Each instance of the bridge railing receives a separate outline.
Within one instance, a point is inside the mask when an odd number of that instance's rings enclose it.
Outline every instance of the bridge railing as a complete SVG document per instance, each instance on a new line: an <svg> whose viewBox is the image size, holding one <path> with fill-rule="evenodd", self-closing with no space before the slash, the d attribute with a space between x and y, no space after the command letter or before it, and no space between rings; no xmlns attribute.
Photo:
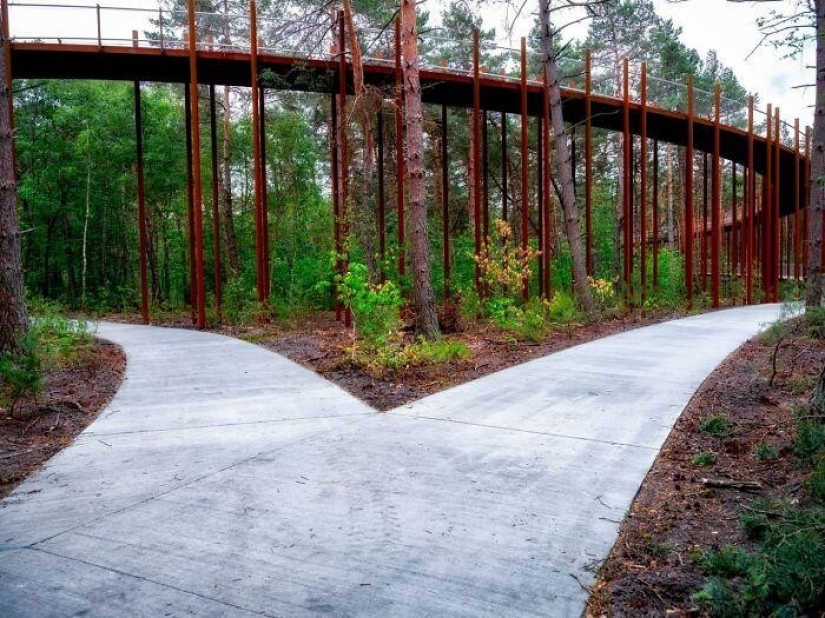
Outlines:
<svg viewBox="0 0 825 618"><path fill-rule="evenodd" d="M102 5L54 5L35 1L10 3L10 26L14 41L105 46L148 46L166 49L188 48L188 14L184 12ZM275 17L263 16L258 18L258 53L309 59L329 59L337 44L336 15L326 11L318 11L310 15L288 11ZM199 12L195 14L199 50L247 53L250 48L250 20L248 15ZM419 46L421 68L473 75L473 42L446 38L437 30L421 34ZM520 80L521 50L482 40L480 44L481 73L486 77L516 81ZM364 27L358 31L364 62L392 66L395 56L395 34L392 25L383 29ZM685 84L647 75L648 101L650 106L682 113L687 111L687 92ZM591 93L620 98L623 81L622 69L613 63L593 58L591 65ZM585 91L586 67L583 57L567 54L558 58L562 87ZM747 102L722 97L719 117L724 125L747 128ZM694 88L694 116L712 120L714 111L714 93ZM527 75L532 85L541 80L541 56L533 51L527 51ZM629 69L631 100L639 101L640 65L634 62ZM794 147L794 127L783 120L780 133L783 145ZM757 133L765 134L767 121L766 112L756 109L754 121Z"/></svg>

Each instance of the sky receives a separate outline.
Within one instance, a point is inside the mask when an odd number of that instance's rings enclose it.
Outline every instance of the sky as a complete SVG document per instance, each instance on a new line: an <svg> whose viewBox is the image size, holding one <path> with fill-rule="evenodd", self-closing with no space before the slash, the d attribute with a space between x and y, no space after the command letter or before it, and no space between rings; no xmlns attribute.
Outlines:
<svg viewBox="0 0 825 618"><path fill-rule="evenodd" d="M716 49L722 62L731 67L747 90L758 95L763 107L767 102L780 107L783 120L800 119L802 126L812 123L814 93L812 88L793 88L813 83L814 71L805 67L813 61L812 48L801 59L783 59L783 53L765 44L755 49L761 37L756 24L757 17L773 9L793 8L794 0L781 0L767 3L729 2L722 0L687 0L680 2L653 0L659 15L672 20L683 29L682 42L698 51L703 58L710 49ZM12 35L51 37L96 37L95 0L36 0L36 4L65 5L90 5L87 11L46 8L11 7L10 21ZM104 38L130 38L132 29L142 29L148 14L103 9ZM528 10L533 0L527 0L527 8L519 20L513 24L511 40L507 40L501 22L506 17L503 9L486 9L484 14L487 27L495 25L504 45L518 47L518 37L528 33L536 14ZM108 7L156 9L158 0L103 0L101 4ZM424 5L434 15L444 4L443 0L425 0ZM572 36L583 36L586 25L567 31Z"/></svg>

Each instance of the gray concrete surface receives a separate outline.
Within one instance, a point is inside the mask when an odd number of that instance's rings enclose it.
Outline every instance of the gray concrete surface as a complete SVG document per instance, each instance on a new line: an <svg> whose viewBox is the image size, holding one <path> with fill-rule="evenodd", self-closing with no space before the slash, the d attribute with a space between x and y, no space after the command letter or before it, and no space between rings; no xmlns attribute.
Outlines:
<svg viewBox="0 0 825 618"><path fill-rule="evenodd" d="M3 503L0 509L0 616L577 616L583 609L593 571L609 552L624 514L674 422L697 387L722 359L780 313L778 306L759 306L698 316L614 336L515 367L381 415L309 371L260 348L220 336L177 330L102 324L99 334L124 346L129 362L125 384L98 420Z"/></svg>

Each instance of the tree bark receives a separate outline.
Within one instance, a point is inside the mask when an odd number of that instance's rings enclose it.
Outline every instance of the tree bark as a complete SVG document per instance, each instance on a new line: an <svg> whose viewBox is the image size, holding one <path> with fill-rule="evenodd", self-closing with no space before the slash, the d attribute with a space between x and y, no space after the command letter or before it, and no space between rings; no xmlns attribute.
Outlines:
<svg viewBox="0 0 825 618"><path fill-rule="evenodd" d="M587 279L586 263L581 238L579 210L576 201L572 167L573 163L570 155L567 136L562 113L561 92L556 61L552 46L553 32L551 28L549 0L539 0L542 54L549 92L551 120L555 141L556 154L559 165L560 189L559 197L565 219L564 224L571 254L574 295L582 309L590 316L595 316L596 308Z"/></svg>
<svg viewBox="0 0 825 618"><path fill-rule="evenodd" d="M407 174L411 236L413 283L413 296L416 331L429 338L440 338L434 294L431 277L428 225L425 184L423 128L423 112L418 63L417 32L415 2L411 0L401 0L401 37L403 61L405 107Z"/></svg>
<svg viewBox="0 0 825 618"><path fill-rule="evenodd" d="M825 210L825 185L822 181L825 174L825 0L816 0L816 101L813 126L811 160L809 230L809 258L806 282L806 307L821 307L823 302L822 238L823 214Z"/></svg>
<svg viewBox="0 0 825 618"><path fill-rule="evenodd" d="M22 354L22 337L28 330L28 319L25 303L21 249L21 237L18 220L14 160L13 108L10 72L10 44L5 35L5 23L0 34L0 61L0 354Z"/></svg>
<svg viewBox="0 0 825 618"><path fill-rule="evenodd" d="M231 91L229 86L225 86L224 91L223 148L222 174L220 180L221 206L226 249L230 268L233 277L239 276L241 269L234 224L232 190L231 157L231 124L230 103Z"/></svg>

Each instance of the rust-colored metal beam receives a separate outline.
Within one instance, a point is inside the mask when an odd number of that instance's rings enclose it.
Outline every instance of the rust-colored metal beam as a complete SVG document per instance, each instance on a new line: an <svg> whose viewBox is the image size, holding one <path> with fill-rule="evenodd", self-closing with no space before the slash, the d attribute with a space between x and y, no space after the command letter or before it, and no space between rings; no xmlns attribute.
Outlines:
<svg viewBox="0 0 825 618"><path fill-rule="evenodd" d="M350 239L349 218L349 155L348 128L347 95L348 81L346 57L346 42L345 21L343 11L339 11L338 15L339 79L339 149L340 173L339 173L341 193L340 198L340 228L342 239L342 253L341 274L346 273L349 269L349 243ZM352 311L348 305L344 310L344 325L349 328L352 323Z"/></svg>
<svg viewBox="0 0 825 618"><path fill-rule="evenodd" d="M472 191L474 240L475 270L475 284L477 296L482 297L480 261L482 247L481 234L481 219L480 215L481 207L480 167L481 128L480 91L480 56L479 31L476 27L473 34L473 106L472 117L473 143L472 160L474 183L470 190Z"/></svg>
<svg viewBox="0 0 825 618"><path fill-rule="evenodd" d="M186 156L187 218L187 230L189 269L190 317L193 324L197 323L196 311L197 301L196 269L195 260L195 231L193 166L192 123L191 115L192 105L191 84L187 82L184 86L184 101Z"/></svg>
<svg viewBox="0 0 825 618"><path fill-rule="evenodd" d="M771 212L772 216L772 228L771 245L773 250L772 269L772 302L779 302L779 288L781 253L780 246L781 231L780 226L781 192L781 170L780 165L781 143L781 129L780 110L777 106L775 110L774 127L774 149L773 153L774 163L773 203Z"/></svg>
<svg viewBox="0 0 825 618"><path fill-rule="evenodd" d="M222 272L220 230L219 194L218 153L217 110L215 84L209 84L210 140L212 206L213 258L215 299L218 319L222 320L223 311L222 302Z"/></svg>
<svg viewBox="0 0 825 618"><path fill-rule="evenodd" d="M754 164L754 96L748 96L748 136L746 180L746 209L747 213L746 220L746 248L745 257L746 279L746 303L749 305L753 304L753 271L755 259L755 246L756 184Z"/></svg>
<svg viewBox="0 0 825 618"><path fill-rule="evenodd" d="M772 168L773 159L772 152L772 130L773 106L768 103L767 110L766 135L766 172L763 178L763 189L762 202L763 206L761 216L761 269L764 297L767 302L771 302L772 296L771 283L773 279L770 266L772 261L772 250L770 245L772 216L771 211L773 193L772 188L773 175Z"/></svg>
<svg viewBox="0 0 825 618"><path fill-rule="evenodd" d="M268 273L265 264L264 237L265 233L263 220L262 187L263 182L261 170L260 133L259 110L260 100L258 93L259 83L258 71L257 18L256 4L253 0L250 4L250 57L252 117L253 179L256 243L256 275L257 297L259 304L266 301L266 280Z"/></svg>
<svg viewBox="0 0 825 618"><path fill-rule="evenodd" d="M406 240L405 227L405 175L404 124L404 96L403 73L401 61L401 41L400 18L396 18L394 26L395 30L395 75L396 89L395 112L396 146L396 177L397 187L396 191L397 203L397 234L398 256L398 275L403 279L406 271L406 265L405 244Z"/></svg>
<svg viewBox="0 0 825 618"><path fill-rule="evenodd" d="M713 146L712 163L712 201L711 224L711 296L712 306L717 309L720 305L721 259L721 246L722 242L721 233L721 210L722 204L721 181L720 138L721 86L717 83L714 88Z"/></svg>
<svg viewBox="0 0 825 618"><path fill-rule="evenodd" d="M331 159L331 170L333 213L333 225L335 256L335 267L336 273L341 274L341 264L340 257L342 253L340 221L340 203L339 150L338 139L339 133L338 124L339 116L338 111L337 94L331 94L330 99L331 118L330 137ZM339 293L335 289L334 294L334 301L336 321L341 322L343 318L343 309Z"/></svg>
<svg viewBox="0 0 825 618"><path fill-rule="evenodd" d="M640 131L640 201L639 205L640 219L640 275L641 301L643 307L647 297L647 238L648 234L647 223L647 194L648 188L647 169L648 161L647 138L647 64L642 62L641 69L640 98L640 120L641 124Z"/></svg>
<svg viewBox="0 0 825 618"><path fill-rule="evenodd" d="M482 189L482 207L481 211L482 223L482 243L486 248L490 232L489 227L490 195L489 176L490 176L489 165L489 113L485 108L482 115L482 159L481 163L482 169L481 175Z"/></svg>
<svg viewBox="0 0 825 618"><path fill-rule="evenodd" d="M630 127L629 62L625 57L623 67L623 103L622 107L623 117L623 163L622 167L623 179L623 231L624 245L623 256L624 260L623 267L623 279L625 291L625 299L629 306L632 302L633 241L632 232L632 188L631 184L632 174L632 151Z"/></svg>
<svg viewBox="0 0 825 618"><path fill-rule="evenodd" d="M702 216L702 228L700 234L700 239L701 283L703 293L707 293L708 289L707 283L708 267L709 263L708 256L708 229L710 221L709 202L709 153L705 152L702 157L703 161L703 193Z"/></svg>
<svg viewBox="0 0 825 618"><path fill-rule="evenodd" d="M800 269L801 265L801 184L800 180L801 164L800 137L800 120L796 118L794 124L794 147L795 155L794 192L793 244L793 276L796 281L800 281L801 275Z"/></svg>
<svg viewBox="0 0 825 618"><path fill-rule="evenodd" d="M694 180L693 176L694 166L694 88L693 77L689 75L687 83L687 126L686 149L685 184L684 242L685 248L685 280L686 300L689 308L693 307L694 250L693 245L693 227L694 217L693 200Z"/></svg>
<svg viewBox="0 0 825 618"><path fill-rule="evenodd" d="M729 274L731 278L738 276L740 238L739 227L738 191L737 182L738 184L737 167L736 162L731 162L731 203L732 221L730 231L730 248L728 258L729 270Z"/></svg>
<svg viewBox="0 0 825 618"><path fill-rule="evenodd" d="M384 116L383 109L379 109L377 116L377 150L378 198L378 224L379 246L380 272L380 279L382 284L386 282L386 212L385 175L384 171L385 165L385 147L384 124ZM441 139L443 144L444 138Z"/></svg>
<svg viewBox="0 0 825 618"><path fill-rule="evenodd" d="M809 232L810 222L810 186L811 164L811 127L806 125L805 136L805 162L803 199L805 204L804 210L803 231L803 264L802 272L803 279L807 277L810 254ZM822 230L825 231L825 225ZM825 242L822 247L825 248Z"/></svg>
<svg viewBox="0 0 825 618"><path fill-rule="evenodd" d="M659 223L660 219L659 206L659 144L658 140L654 140L653 145L653 181L652 204L652 254L653 286L654 294L658 294L659 284Z"/></svg>
<svg viewBox="0 0 825 618"><path fill-rule="evenodd" d="M502 112L501 117L501 180L502 202L502 220L508 222L508 204L509 194L507 161L508 163L508 143L507 114Z"/></svg>
<svg viewBox="0 0 825 618"><path fill-rule="evenodd" d="M197 34L195 16L194 0L189 0L188 9L189 29L190 39L189 43L190 75L190 80L192 92L191 105L192 138L193 156L193 187L194 209L196 286L197 290L197 325L200 330L206 327L205 302L204 251L203 241L202 200L200 146L197 56Z"/></svg>
<svg viewBox="0 0 825 618"><path fill-rule="evenodd" d="M526 38L522 36L521 41L521 186L521 247L524 255L527 255L529 235L529 167L528 144L528 103L527 80L527 57ZM525 303L529 298L529 277L525 276L522 282L522 296Z"/></svg>
<svg viewBox="0 0 825 618"><path fill-rule="evenodd" d="M585 53L585 97L584 101L585 127L585 223L586 255L586 268L588 276L593 276L594 272L593 255L592 195L592 73L592 63L591 52L588 48Z"/></svg>
<svg viewBox="0 0 825 618"><path fill-rule="evenodd" d="M449 176L448 119L447 105L442 105L441 114L441 125L442 133L441 137L442 191L442 232L443 254L444 284L444 300L450 299L451 294L450 286L451 276L450 237L450 216L449 199L450 180Z"/></svg>
<svg viewBox="0 0 825 618"><path fill-rule="evenodd" d="M141 86L139 81L134 81L134 106L136 149L136 165L138 208L139 230L139 252L141 299L141 312L144 325L149 323L149 302L147 260L148 237L147 228L147 219L145 201L142 110L141 101Z"/></svg>
<svg viewBox="0 0 825 618"><path fill-rule="evenodd" d="M268 300L271 294L270 253L270 237L268 191L268 168L266 118L265 91L260 85L258 89L259 103L259 120L260 126L259 131L261 166L261 218L263 234L263 243L265 296Z"/></svg>

